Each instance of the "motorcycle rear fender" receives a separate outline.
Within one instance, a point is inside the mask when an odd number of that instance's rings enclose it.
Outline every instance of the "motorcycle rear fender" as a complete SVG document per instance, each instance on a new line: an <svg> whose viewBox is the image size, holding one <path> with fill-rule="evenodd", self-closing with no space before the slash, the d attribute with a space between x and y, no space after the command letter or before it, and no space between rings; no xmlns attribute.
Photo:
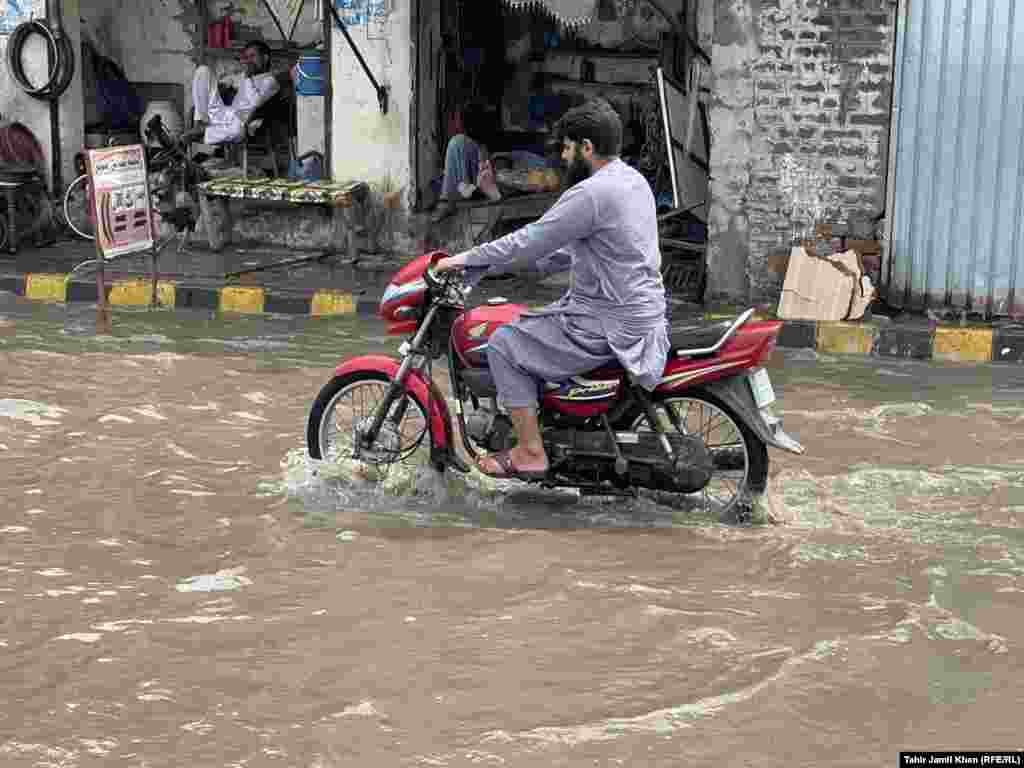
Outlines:
<svg viewBox="0 0 1024 768"><path fill-rule="evenodd" d="M454 441L452 437L452 423L446 399L433 382L426 379L419 371L410 370L406 379L407 388L425 408L429 408L429 424L432 446L435 452L439 451L454 455ZM366 355L347 360L339 365L334 372L337 377L363 372L377 372L386 375L390 380L394 380L401 365L400 360L382 355Z"/></svg>
<svg viewBox="0 0 1024 768"><path fill-rule="evenodd" d="M782 429L781 422L768 411L758 409L749 385L745 376L729 376L704 385L696 389L705 391L731 408L744 423L767 445L799 455L804 454L804 447Z"/></svg>

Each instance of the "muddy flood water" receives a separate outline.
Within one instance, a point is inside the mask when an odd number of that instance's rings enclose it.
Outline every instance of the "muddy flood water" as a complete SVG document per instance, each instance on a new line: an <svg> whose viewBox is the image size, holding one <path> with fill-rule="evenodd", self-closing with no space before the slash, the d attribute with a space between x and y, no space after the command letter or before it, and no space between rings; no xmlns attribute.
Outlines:
<svg viewBox="0 0 1024 768"><path fill-rule="evenodd" d="M1024 660L1024 372L778 353L771 369L787 430L808 447L804 458L775 452L760 524L733 526L643 497L636 501L581 499L569 493L509 492L471 477L439 479L423 467L393 474L382 488L309 461L302 442L309 404L343 355L398 347L374 322L354 319L213 319L204 315L119 313L111 336L97 338L90 310L25 306L7 297L0 312L0 767L405 766L897 766L900 749L1021 749Z"/></svg>

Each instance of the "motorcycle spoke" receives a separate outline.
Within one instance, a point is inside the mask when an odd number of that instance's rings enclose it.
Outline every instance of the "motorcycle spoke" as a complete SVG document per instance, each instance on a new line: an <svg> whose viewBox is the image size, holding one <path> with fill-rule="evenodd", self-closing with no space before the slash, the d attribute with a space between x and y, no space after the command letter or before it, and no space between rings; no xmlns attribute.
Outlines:
<svg viewBox="0 0 1024 768"><path fill-rule="evenodd" d="M658 407L658 427L668 433L676 432L701 438L710 454L716 470L704 490L690 496L703 513L724 512L744 497L750 469L750 459L743 436L738 426L728 414L713 404L700 399L683 397L661 403Z"/></svg>
<svg viewBox="0 0 1024 768"><path fill-rule="evenodd" d="M361 429L371 422L377 408L387 394L389 385L382 381L365 380L356 382L337 393L328 406L323 417L323 446L321 452L329 460L358 460L385 467L410 456L421 443L426 431L426 417L414 398L407 402L402 419L397 423L389 418L384 425L380 436L369 449L357 445ZM399 400L392 407L390 416L399 406Z"/></svg>
<svg viewBox="0 0 1024 768"><path fill-rule="evenodd" d="M715 419L713 415L708 421L706 425L701 431L701 435L707 442L707 440L718 426L725 423L726 419L723 413L718 419Z"/></svg>
<svg viewBox="0 0 1024 768"><path fill-rule="evenodd" d="M682 422L685 424L689 417L690 410L692 403L688 399L685 403L686 407L683 415ZM674 407L671 404L670 407Z"/></svg>

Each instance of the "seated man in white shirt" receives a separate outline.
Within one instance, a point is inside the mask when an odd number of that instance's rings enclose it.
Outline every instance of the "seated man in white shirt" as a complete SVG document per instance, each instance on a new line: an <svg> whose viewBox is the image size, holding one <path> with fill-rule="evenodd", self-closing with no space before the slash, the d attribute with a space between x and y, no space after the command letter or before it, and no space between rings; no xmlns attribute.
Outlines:
<svg viewBox="0 0 1024 768"><path fill-rule="evenodd" d="M264 41L252 41L241 52L239 60L245 70L245 77L240 81L237 91L227 105L208 65L200 65L195 71L192 90L195 120L194 125L183 137L186 142L200 140L204 143L213 145L238 142L243 139L248 121L252 118L254 112L269 102L281 89L281 83L270 71L271 49Z"/></svg>

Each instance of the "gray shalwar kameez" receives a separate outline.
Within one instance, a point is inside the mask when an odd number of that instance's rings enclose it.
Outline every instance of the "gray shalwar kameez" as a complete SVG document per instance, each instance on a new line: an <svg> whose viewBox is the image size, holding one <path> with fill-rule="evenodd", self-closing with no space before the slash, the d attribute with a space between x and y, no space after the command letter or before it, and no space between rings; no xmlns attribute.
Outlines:
<svg viewBox="0 0 1024 768"><path fill-rule="evenodd" d="M561 382L617 359L640 386L652 391L661 380L669 349L655 201L646 178L617 158L565 192L539 220L500 239L476 247L467 255L466 268L489 268L489 272L500 272L505 265L520 259L549 272L572 268L571 288L558 301L494 332L489 342L488 357L502 404L508 408L536 407L540 381Z"/></svg>

